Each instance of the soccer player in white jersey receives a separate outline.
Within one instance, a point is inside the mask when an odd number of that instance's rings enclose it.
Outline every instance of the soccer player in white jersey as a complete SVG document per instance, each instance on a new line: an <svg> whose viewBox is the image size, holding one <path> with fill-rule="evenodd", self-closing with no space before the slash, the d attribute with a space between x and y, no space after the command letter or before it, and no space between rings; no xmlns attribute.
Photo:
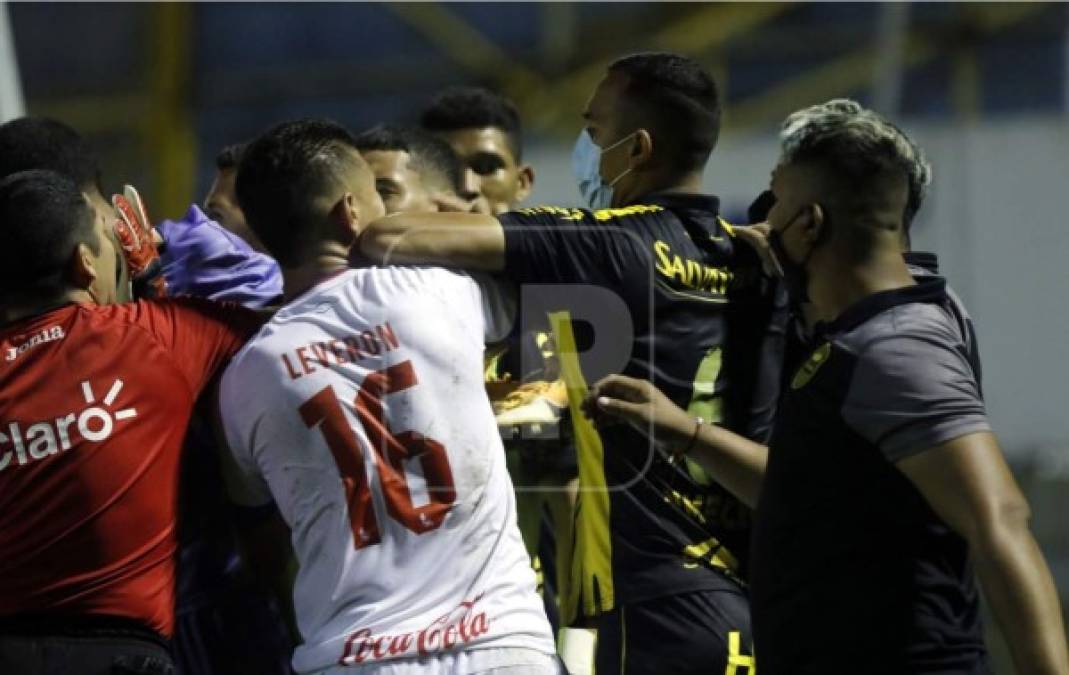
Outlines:
<svg viewBox="0 0 1069 675"><path fill-rule="evenodd" d="M287 303L233 361L222 381L220 395L222 423L230 449L229 481L234 500L253 509L275 503L290 532L299 567L293 598L302 640L292 662L298 673L560 673L549 628L517 526L514 498L501 444L482 380L483 339L501 338L511 324L506 301L492 284L438 268L347 268L347 252L361 226L384 214L371 174L346 130L328 121L300 121L281 124L250 144L239 167L236 193L250 225L282 267ZM271 543L277 560L286 552L284 539Z"/></svg>

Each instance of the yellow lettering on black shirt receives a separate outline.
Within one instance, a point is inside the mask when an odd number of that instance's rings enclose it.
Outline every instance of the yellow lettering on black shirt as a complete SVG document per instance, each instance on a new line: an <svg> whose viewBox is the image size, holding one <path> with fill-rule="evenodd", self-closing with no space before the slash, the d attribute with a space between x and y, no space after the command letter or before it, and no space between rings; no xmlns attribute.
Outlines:
<svg viewBox="0 0 1069 675"><path fill-rule="evenodd" d="M726 295L729 286L734 278L734 273L726 268L717 268L706 265L698 261L673 254L669 244L661 240L656 240L653 246L655 255L657 260L656 269L662 276L672 279L689 288L718 295Z"/></svg>
<svg viewBox="0 0 1069 675"><path fill-rule="evenodd" d="M558 216L563 220L578 221L583 219L583 210L576 208L570 208L551 206L540 206L536 207L520 209L516 212L522 215L532 216L543 215Z"/></svg>
<svg viewBox="0 0 1069 675"><path fill-rule="evenodd" d="M663 207L652 205L634 205L618 208L599 209L592 213L596 221L604 221L616 218L659 212L664 210Z"/></svg>

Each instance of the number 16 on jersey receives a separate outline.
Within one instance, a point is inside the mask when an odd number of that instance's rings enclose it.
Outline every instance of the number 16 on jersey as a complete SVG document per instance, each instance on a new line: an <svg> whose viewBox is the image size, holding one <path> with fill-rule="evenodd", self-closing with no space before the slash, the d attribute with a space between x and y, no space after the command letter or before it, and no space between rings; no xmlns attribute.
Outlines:
<svg viewBox="0 0 1069 675"><path fill-rule="evenodd" d="M416 386L418 382L411 360L368 374L355 398L354 409L371 447L388 515L414 533L420 534L439 528L456 499L455 485L445 448L441 443L410 430L396 433L389 428L384 415L383 400L384 396L399 394ZM355 548L359 549L382 542L379 518L375 511L363 453L358 439L333 388L328 385L302 404L298 410L307 427L319 428L334 458L344 487ZM414 504L408 482L408 469L415 461L419 464L430 498L429 502L419 507Z"/></svg>

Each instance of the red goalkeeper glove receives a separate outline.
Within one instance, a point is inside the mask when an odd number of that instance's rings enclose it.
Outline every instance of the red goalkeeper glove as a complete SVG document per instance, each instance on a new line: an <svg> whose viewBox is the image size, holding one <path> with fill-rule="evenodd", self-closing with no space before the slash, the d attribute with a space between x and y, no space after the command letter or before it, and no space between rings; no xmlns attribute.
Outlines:
<svg viewBox="0 0 1069 675"><path fill-rule="evenodd" d="M162 274L162 267L156 241L156 235L139 194L133 186L125 185L123 194L112 195L112 203L119 216L114 227L116 238L119 243L133 283L135 297L161 297L166 295L166 282Z"/></svg>

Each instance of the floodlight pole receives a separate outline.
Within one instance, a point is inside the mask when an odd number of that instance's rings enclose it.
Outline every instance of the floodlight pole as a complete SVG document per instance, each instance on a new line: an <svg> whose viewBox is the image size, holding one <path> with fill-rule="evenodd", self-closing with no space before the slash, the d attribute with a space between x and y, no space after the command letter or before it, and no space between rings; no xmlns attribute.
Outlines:
<svg viewBox="0 0 1069 675"><path fill-rule="evenodd" d="M26 114L19 76L13 33L8 13L7 2L0 0L0 123Z"/></svg>
<svg viewBox="0 0 1069 675"><path fill-rule="evenodd" d="M877 65L874 73L873 90L873 104L875 109L882 114L894 118L900 113L904 74L904 60L909 20L909 2L889 2L882 4L877 31Z"/></svg>

